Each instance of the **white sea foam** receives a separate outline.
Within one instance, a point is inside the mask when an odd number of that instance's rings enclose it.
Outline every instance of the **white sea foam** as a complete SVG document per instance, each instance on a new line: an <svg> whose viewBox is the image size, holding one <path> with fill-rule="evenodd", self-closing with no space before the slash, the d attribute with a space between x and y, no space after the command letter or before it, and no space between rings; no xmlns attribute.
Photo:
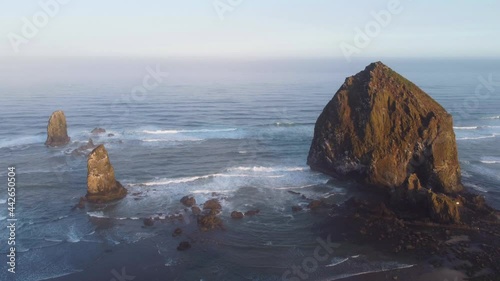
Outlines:
<svg viewBox="0 0 500 281"><path fill-rule="evenodd" d="M184 129L178 130L153 130L155 131L148 130L144 130L143 133L150 134L160 135L167 134L191 133L207 133L226 132L235 131L238 129L234 128L230 128L226 129L206 129L186 130L182 130Z"/></svg>
<svg viewBox="0 0 500 281"><path fill-rule="evenodd" d="M500 161L490 160L481 160L480 162L487 164L500 164Z"/></svg>
<svg viewBox="0 0 500 281"><path fill-rule="evenodd" d="M332 263L325 266L326 267L331 267L336 266L345 262L349 260L349 258L337 258L339 259L335 259Z"/></svg>
<svg viewBox="0 0 500 281"><path fill-rule="evenodd" d="M213 178L220 177L224 178L239 177L261 178L265 177L266 178L280 178L285 176L283 175L271 175L263 176L265 175L242 174L232 174L217 173L213 174L198 176L187 177L175 178L166 178L153 181L136 184L131 184L132 187L137 185L142 186L153 186L166 185L193 182L200 180Z"/></svg>
<svg viewBox="0 0 500 281"><path fill-rule="evenodd" d="M473 130L490 129L496 129L500 128L500 126L492 126L484 125L480 125L478 126L458 126L452 127L456 130Z"/></svg>
<svg viewBox="0 0 500 281"><path fill-rule="evenodd" d="M494 116L481 118L484 119L500 119L500 114L499 116Z"/></svg>
<svg viewBox="0 0 500 281"><path fill-rule="evenodd" d="M484 139L493 138L497 135L490 135L488 136L469 137L465 137L457 138L457 140L475 140Z"/></svg>
<svg viewBox="0 0 500 281"><path fill-rule="evenodd" d="M183 138L181 139L144 139L141 141L146 142L183 142L190 141L194 142L199 141L203 141L203 139L197 138Z"/></svg>
<svg viewBox="0 0 500 281"><path fill-rule="evenodd" d="M489 191L484 188L475 184L468 184L467 186L471 187L476 190L481 192L486 193Z"/></svg>
<svg viewBox="0 0 500 281"><path fill-rule="evenodd" d="M22 136L24 137L19 137L12 139L1 139L0 142L0 148L12 147L16 147L24 145L30 145L39 143L42 144L44 143L46 137L44 136Z"/></svg>
<svg viewBox="0 0 500 281"><path fill-rule="evenodd" d="M349 273L340 275L329 279L329 280L333 281L334 280L342 279L350 277L358 276L372 273L376 273L389 271L401 269L405 269L410 268L415 266L415 264L400 264L392 266L384 267L383 266L379 269L371 270L355 273Z"/></svg>
<svg viewBox="0 0 500 281"><path fill-rule="evenodd" d="M468 127L453 127L453 129L458 130L475 130L479 128L478 126L470 126Z"/></svg>
<svg viewBox="0 0 500 281"><path fill-rule="evenodd" d="M230 168L227 170L232 171L243 171L264 172L268 173L272 172L284 172L299 171L303 171L308 169L305 167L268 167L258 166L254 166L252 167L238 167Z"/></svg>
<svg viewBox="0 0 500 281"><path fill-rule="evenodd" d="M94 211L92 212L87 212L87 216L88 215L92 217L99 218L109 218L107 215L106 217L102 211Z"/></svg>
<svg viewBox="0 0 500 281"><path fill-rule="evenodd" d="M8 199L0 199L0 204L6 204L7 200Z"/></svg>

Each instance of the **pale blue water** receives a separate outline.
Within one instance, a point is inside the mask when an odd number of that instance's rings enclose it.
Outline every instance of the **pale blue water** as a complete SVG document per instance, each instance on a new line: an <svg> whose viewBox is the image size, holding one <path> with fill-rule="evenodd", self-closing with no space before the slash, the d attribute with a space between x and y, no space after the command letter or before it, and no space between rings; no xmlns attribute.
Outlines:
<svg viewBox="0 0 500 281"><path fill-rule="evenodd" d="M175 276L183 280L278 280L286 268L312 254L317 236L313 226L322 218L305 213L292 214L290 207L305 202L287 190L299 191L312 198L328 196L339 202L346 199L345 186L325 185L329 178L309 170L305 164L315 122L322 109L347 77L363 69L370 61L347 63L341 60L229 62L213 61L194 62L141 60L124 61L116 60L99 60L8 63L0 65L0 93L2 100L0 131L0 155L2 186L0 190L0 230L6 227L6 175L8 166L16 166L18 175L17 214L19 219L17 233L18 265L17 280L38 280L57 277L84 269L102 254L107 245L135 243L147 238L166 237L158 246L159 253L165 257L165 265L183 271ZM481 95L474 94L482 78L500 82L500 61L465 61L386 60L385 63L418 85L444 106L454 117L464 184L486 197L493 206L500 208L500 83L481 89ZM204 251L195 248L185 253L174 251L178 241L168 237L175 224L146 229L142 228L140 219L159 214L172 214L183 211L178 199L192 193L200 204L210 197L214 191L223 197L223 216L228 230L218 237L218 246ZM116 204L73 211L71 209L86 192L86 159L69 153L90 138L106 145L118 179L129 189L129 196ZM311 275L311 281L404 266L360 249L347 246ZM63 148L45 148L47 118L57 108L65 111L72 143ZM155 68L158 63L171 74L162 84L148 92L142 100L134 100L130 92L133 87L141 84L147 66ZM228 219L230 211L260 208L261 215L236 222ZM103 127L115 136L92 137L90 131L96 127ZM326 266L359 254L361 258L351 258L348 267ZM0 248L5 257L7 231L3 230ZM2 260L0 279L9 278ZM196 222L188 221L183 224L192 226ZM138 196L131 196L136 192L144 192Z"/></svg>

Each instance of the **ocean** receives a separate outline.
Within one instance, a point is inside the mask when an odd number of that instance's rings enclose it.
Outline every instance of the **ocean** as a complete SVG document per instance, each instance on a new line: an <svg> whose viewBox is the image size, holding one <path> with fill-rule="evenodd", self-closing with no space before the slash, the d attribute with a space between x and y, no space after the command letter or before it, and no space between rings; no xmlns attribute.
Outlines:
<svg viewBox="0 0 500 281"><path fill-rule="evenodd" d="M0 190L1 280L49 280L53 279L80 280L71 274L91 269L114 247L125 247L146 241L152 242L172 275L164 280L280 280L287 269L311 256L318 243L318 227L324 217L307 211L292 213L291 206L308 204L300 197L288 191L299 192L310 198L327 198L337 204L349 199L349 188L353 183L343 182L327 183L330 177L309 170L306 161L316 119L346 78L360 71L374 59L349 62L333 59L216 60L212 59L131 59L125 58L5 60L0 67L1 120L0 125L0 177L3 182ZM500 204L500 60L455 60L385 59L384 63L416 84L446 108L453 116L464 186L486 197L487 202L498 209ZM89 138L106 146L118 180L129 190L129 195L121 201L104 205L89 205L83 210L72 208L86 192L86 157L70 153L87 142ZM384 256L366 247L344 244L308 274L308 280L330 280L372 272L409 267L412 263ZM221 198L225 231L199 233L195 221L179 202L180 198L190 193L200 204L213 197ZM15 279L7 270L7 168L16 167L16 238L17 260ZM71 143L64 147L48 148L44 145L48 118L57 109L65 110ZM194 246L183 253L175 250L181 240L170 235L176 227L181 227ZM260 209L259 215L233 221L229 216L233 210L243 211ZM151 217L159 218L154 227L142 227L142 219ZM96 126L106 129L106 134L95 136L90 133ZM113 267L101 280L114 280ZM170 215L183 216L183 220L167 220ZM158 74L144 85L145 76ZM142 266L149 264L144 256Z"/></svg>

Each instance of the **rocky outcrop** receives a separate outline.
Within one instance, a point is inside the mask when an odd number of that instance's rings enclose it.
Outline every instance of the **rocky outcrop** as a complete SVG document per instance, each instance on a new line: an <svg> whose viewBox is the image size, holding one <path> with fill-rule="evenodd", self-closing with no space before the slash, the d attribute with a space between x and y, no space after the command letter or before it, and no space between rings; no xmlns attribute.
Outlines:
<svg viewBox="0 0 500 281"><path fill-rule="evenodd" d="M453 194L462 189L452 116L428 95L415 85L380 62L371 64L358 74L348 78L325 108L316 122L314 134L307 161L311 168L335 177L356 179L366 184L388 189L402 187L406 181L418 179L422 187L438 192Z"/></svg>
<svg viewBox="0 0 500 281"><path fill-rule="evenodd" d="M88 171L87 182L87 196L88 201L102 203L120 199L126 196L127 191L115 178L114 169L110 162L109 157L104 145L100 145L92 151L88 157L87 167Z"/></svg>
<svg viewBox="0 0 500 281"><path fill-rule="evenodd" d="M237 211L233 211L231 214L231 218L236 219L242 219L244 216L245 215L241 212Z"/></svg>
<svg viewBox="0 0 500 281"><path fill-rule="evenodd" d="M81 155L85 155L89 152L88 151L97 147L97 144L96 146L91 138L90 137L87 143L87 144L81 146L74 150L73 150L71 154L77 156Z"/></svg>
<svg viewBox="0 0 500 281"><path fill-rule="evenodd" d="M97 135L101 134L106 133L106 130L102 128L96 127L98 128L94 128L91 132L93 135Z"/></svg>
<svg viewBox="0 0 500 281"><path fill-rule="evenodd" d="M195 205L196 203L196 201L194 197L189 196L185 196L181 198L180 201L183 205L187 207L191 207Z"/></svg>
<svg viewBox="0 0 500 281"><path fill-rule="evenodd" d="M66 118L64 112L59 110L52 113L50 117L48 122L47 133L47 137L45 145L53 147L62 146L68 144L70 140L70 138L67 133L67 127Z"/></svg>

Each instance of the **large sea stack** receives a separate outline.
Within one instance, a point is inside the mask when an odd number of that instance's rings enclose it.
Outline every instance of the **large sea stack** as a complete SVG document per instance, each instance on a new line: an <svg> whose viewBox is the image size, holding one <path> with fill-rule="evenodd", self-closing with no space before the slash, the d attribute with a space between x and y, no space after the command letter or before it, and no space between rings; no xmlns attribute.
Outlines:
<svg viewBox="0 0 500 281"><path fill-rule="evenodd" d="M47 139L45 145L53 147L66 145L70 140L67 133L67 127L66 118L64 112L59 110L52 113L50 117L48 122L47 133Z"/></svg>
<svg viewBox="0 0 500 281"><path fill-rule="evenodd" d="M320 115L315 126L314 136L307 161L311 168L336 177L357 179L366 184L389 189L404 186L420 186L436 192L452 194L462 189L460 172L452 116L439 104L414 84L380 62L371 64L359 73L347 79Z"/></svg>
<svg viewBox="0 0 500 281"><path fill-rule="evenodd" d="M114 169L110 162L109 157L104 145L100 145L92 151L88 157L88 162L87 166L88 170L87 183L88 188L86 198L91 202L102 203L120 199L126 196L127 191L115 178Z"/></svg>
<svg viewBox="0 0 500 281"><path fill-rule="evenodd" d="M414 84L392 70L381 62L371 64L358 74L348 78L325 108L316 122L314 135L307 161L311 168L338 178L354 179L377 190L387 191L390 196L389 205L399 214L410 214L416 217L426 217L440 223L457 223L461 221L460 200L459 192L463 189L460 172L452 116L439 104Z"/></svg>

